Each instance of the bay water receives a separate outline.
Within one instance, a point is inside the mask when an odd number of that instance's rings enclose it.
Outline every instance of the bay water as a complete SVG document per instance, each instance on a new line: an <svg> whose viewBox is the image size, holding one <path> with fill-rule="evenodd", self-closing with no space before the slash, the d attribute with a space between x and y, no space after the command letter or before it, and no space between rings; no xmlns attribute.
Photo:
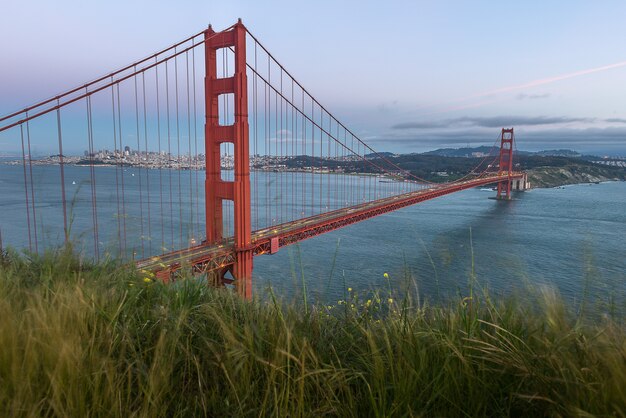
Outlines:
<svg viewBox="0 0 626 418"><path fill-rule="evenodd" d="M254 289L257 294L266 295L268 289L285 298L300 298L305 287L309 297L329 301L341 300L352 292L387 291L390 285L393 292L417 291L421 298L432 300L468 294L470 284L485 287L496 293L507 293L526 288L553 287L568 300L577 301L586 295L603 300L626 300L626 182L609 182L598 184L585 184L547 189L535 189L515 194L513 201L495 201L494 192L484 189L471 189L412 206L283 248L276 254L254 258ZM0 164L0 229L4 246L28 248L23 166ZM59 187L59 166L33 166L39 246L56 245L63 240L63 221ZM73 238L86 253L93 247L90 180L90 167L65 166L65 180ZM114 254L121 238L114 167L96 167L99 237L102 248ZM171 227L162 231L175 247L178 236L185 243L189 235L202 235L201 210L204 204L201 198L176 206L178 180L183 190L196 190L195 173L174 173L174 196L169 220ZM156 185L165 174L166 189L171 170L144 170L124 168L127 235L140 236L139 227L131 220L138 214L140 201L157 213L161 205L154 193L149 202L140 192L137 181L142 174L144 180ZM302 178L284 175L285 182L313 183L323 176L330 188L350 181L349 176L327 175ZM254 215L259 226L271 215L262 202L272 202L272 196L258 197ZM287 196L296 188L286 184L281 189L281 199L293 203L292 211L307 210L298 206L299 196ZM251 186L274 183L276 173L254 172ZM146 245L143 252L159 253L159 245ZM193 220L185 223L175 215L185 212L183 218ZM147 223L140 225L145 236L148 228ZM153 234L160 226L155 222Z"/></svg>

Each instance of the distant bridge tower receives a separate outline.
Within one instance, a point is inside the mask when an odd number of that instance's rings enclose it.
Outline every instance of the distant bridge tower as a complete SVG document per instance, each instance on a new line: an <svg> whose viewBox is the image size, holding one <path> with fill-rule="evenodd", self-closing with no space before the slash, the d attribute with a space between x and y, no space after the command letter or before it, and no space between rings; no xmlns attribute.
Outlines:
<svg viewBox="0 0 626 418"><path fill-rule="evenodd" d="M505 175L509 177L509 180L505 182L499 182L497 188L497 199L503 199L510 200L511 196L511 185L512 187L511 177L513 173L513 154L514 132L514 128L507 129L503 128L501 132L500 163L499 161L499 175Z"/></svg>
<svg viewBox="0 0 626 418"><path fill-rule="evenodd" d="M225 272L230 271L234 278L238 294L249 300L252 295L252 280L253 252L251 248L251 213L249 149L248 102L246 66L246 29L240 20L232 29L216 34L210 26L205 32L205 63L206 67L205 86L205 110L206 114L205 127L206 177L205 185L206 211L206 240L209 245L218 243L223 240L223 200L230 200L234 202L234 230L235 264L218 272L219 280L223 285ZM234 50L235 61L234 76L217 79L217 49L230 48ZM221 143L232 143L234 147L234 181L224 181L221 177L220 147ZM234 94L234 124L225 126L219 124L219 95Z"/></svg>

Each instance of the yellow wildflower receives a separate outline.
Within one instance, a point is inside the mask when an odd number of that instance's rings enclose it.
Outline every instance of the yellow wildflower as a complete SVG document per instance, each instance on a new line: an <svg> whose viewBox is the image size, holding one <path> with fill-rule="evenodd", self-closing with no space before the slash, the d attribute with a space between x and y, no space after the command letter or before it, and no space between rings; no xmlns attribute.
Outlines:
<svg viewBox="0 0 626 418"><path fill-rule="evenodd" d="M352 292L352 288L350 287L347 288L348 292Z"/></svg>
<svg viewBox="0 0 626 418"><path fill-rule="evenodd" d="M153 280L147 277L146 277L142 280L146 283L151 283L152 281Z"/></svg>
<svg viewBox="0 0 626 418"><path fill-rule="evenodd" d="M385 279L389 279L389 275L386 271L383 275Z"/></svg>
<svg viewBox="0 0 626 418"><path fill-rule="evenodd" d="M388 301L389 304L392 304L393 303L393 299L391 298L389 298Z"/></svg>

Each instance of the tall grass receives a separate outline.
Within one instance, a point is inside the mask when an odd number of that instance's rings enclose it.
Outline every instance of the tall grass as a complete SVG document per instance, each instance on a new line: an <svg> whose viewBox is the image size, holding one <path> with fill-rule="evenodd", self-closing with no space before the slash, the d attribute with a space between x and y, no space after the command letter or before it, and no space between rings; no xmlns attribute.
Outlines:
<svg viewBox="0 0 626 418"><path fill-rule="evenodd" d="M432 306L409 299L397 300L385 290L368 298L352 290L337 306L282 304L279 300L244 302L228 291L211 289L201 280L190 278L165 286L126 266L109 261L96 265L81 262L68 248L40 256L4 255L0 264L0 410L3 416L116 416L123 417L196 416L457 416L626 415L626 332L619 318L584 321L564 304L554 290L545 289L527 297L494 298L475 288L471 300L466 298Z"/></svg>

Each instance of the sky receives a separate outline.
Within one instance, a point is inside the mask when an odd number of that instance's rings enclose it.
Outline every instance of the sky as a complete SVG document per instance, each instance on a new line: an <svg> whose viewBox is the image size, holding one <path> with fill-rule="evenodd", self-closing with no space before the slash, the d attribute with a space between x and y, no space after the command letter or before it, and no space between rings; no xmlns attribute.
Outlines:
<svg viewBox="0 0 626 418"><path fill-rule="evenodd" d="M502 127L515 127L519 149L532 150L565 148L601 154L626 155L626 24L626 2L561 0L519 2L484 0L462 1L297 1L131 0L86 1L82 0L31 1L3 0L0 28L0 114L6 114L102 75L204 29L210 22L215 29L226 28L241 18L246 26L299 81L342 122L378 151L419 152L444 147L491 145Z"/></svg>

